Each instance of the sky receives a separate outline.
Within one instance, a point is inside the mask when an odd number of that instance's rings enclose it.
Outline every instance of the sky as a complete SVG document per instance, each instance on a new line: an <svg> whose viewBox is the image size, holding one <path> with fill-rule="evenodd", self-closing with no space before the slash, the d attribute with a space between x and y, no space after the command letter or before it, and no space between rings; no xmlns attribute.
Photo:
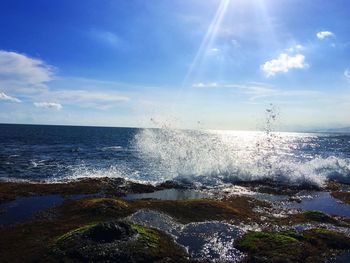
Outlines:
<svg viewBox="0 0 350 263"><path fill-rule="evenodd" d="M267 107L272 104L278 110L280 128L286 130L300 130L323 129L350 126L350 3L346 0L163 0L50 0L2 0L0 4L0 123L13 123L145 127L166 126L188 128L253 130L259 128Z"/></svg>

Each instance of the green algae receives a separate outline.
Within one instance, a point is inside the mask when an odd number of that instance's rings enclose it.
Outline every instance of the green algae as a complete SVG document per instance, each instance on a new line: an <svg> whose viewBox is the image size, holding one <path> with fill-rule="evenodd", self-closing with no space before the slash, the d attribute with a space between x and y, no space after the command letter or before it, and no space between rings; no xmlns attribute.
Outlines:
<svg viewBox="0 0 350 263"><path fill-rule="evenodd" d="M186 262L188 255L184 249L176 244L171 237L157 230L144 227L140 225L132 224L122 221L116 221L81 227L68 232L57 239L51 250L51 258L63 262L164 262ZM128 231L116 232L112 239L100 239L101 235L106 234L102 231L112 231L115 225Z"/></svg>
<svg viewBox="0 0 350 263"><path fill-rule="evenodd" d="M336 224L339 222L330 216L320 211L316 210L306 210L308 211L304 211L303 214L306 220L311 221L319 222L324 223L329 223Z"/></svg>
<svg viewBox="0 0 350 263"><path fill-rule="evenodd" d="M259 221L260 217L257 213L253 212L254 207L260 205L260 202L251 199L247 197L242 197L238 196L227 200L200 199L182 200L142 200L130 201L131 206L139 209L144 208L153 209L157 211L165 213L173 217L182 223L201 222L211 220L227 220L234 221L238 223L247 222L254 220Z"/></svg>
<svg viewBox="0 0 350 263"><path fill-rule="evenodd" d="M97 223L93 223L95 224L90 224L80 227L79 227L68 232L58 237L55 241L57 242L61 242L73 237L74 235L79 234L97 225Z"/></svg>
<svg viewBox="0 0 350 263"><path fill-rule="evenodd" d="M250 232L245 235L236 243L236 247L242 251L248 253L247 262L307 262L322 262L329 255L335 251L349 249L350 247L350 239L344 235L340 233L325 229L313 229L301 232L293 231L294 230L279 232Z"/></svg>
<svg viewBox="0 0 350 263"><path fill-rule="evenodd" d="M151 229L146 228L140 225L132 224L131 227L134 230L146 241L151 243L155 243L159 242L160 238L158 233L155 231Z"/></svg>
<svg viewBox="0 0 350 263"><path fill-rule="evenodd" d="M336 232L326 229L314 229L313 232L319 234L331 235L336 233Z"/></svg>
<svg viewBox="0 0 350 263"><path fill-rule="evenodd" d="M45 262L44 252L46 253L49 245L66 244L71 244L72 239L100 222L104 222L123 218L140 209L145 208L151 209L166 213L183 223L197 222L209 220L222 220L237 223L248 222L261 223L260 219L261 215L267 216L264 222L281 225L290 225L312 221L336 224L335 219L319 211L308 211L285 218L275 218L268 215L268 209L263 213L258 213L254 210L257 206L268 208L268 204L246 197L235 197L223 200L207 199L177 200L140 200L128 201L115 198L109 194L92 197L76 200L67 200L61 205L54 208L55 216L51 219L41 222L35 221L9 228L0 229L0 253L4 262L9 262L15 257L33 262ZM243 243L244 238L240 242L242 250L249 254L248 262L319 262L323 260L324 254L328 253L330 249L341 250L349 248L348 239L340 234L324 229L316 229L300 233L295 231L278 232L259 232ZM172 255L180 259L186 258L186 254L173 243L172 239L159 231L136 225L131 226L137 233L138 243L131 243L122 248L132 255L137 254L139 258L146 257L161 260ZM44 194L54 192L62 194L88 193L93 191L93 182L87 181L82 184L77 184L71 188L67 185L42 185L20 186L19 190L15 193L19 195L24 194L37 193ZM8 189L16 186L7 185ZM10 248L7 244L13 244ZM67 256L67 261L71 260ZM262 250L266 252L258 252Z"/></svg>
<svg viewBox="0 0 350 263"><path fill-rule="evenodd" d="M290 244L290 242L300 242L289 234L291 233L284 233L286 234L281 233L255 232L251 232L244 237L239 244L240 247L250 249L254 249L255 244L260 241L263 240L267 242L270 242L283 246Z"/></svg>
<svg viewBox="0 0 350 263"><path fill-rule="evenodd" d="M113 205L124 207L128 207L128 206L127 202L119 199L103 197L97 197L99 198L94 198L86 199L86 204L94 205L97 204L105 203L109 203Z"/></svg>

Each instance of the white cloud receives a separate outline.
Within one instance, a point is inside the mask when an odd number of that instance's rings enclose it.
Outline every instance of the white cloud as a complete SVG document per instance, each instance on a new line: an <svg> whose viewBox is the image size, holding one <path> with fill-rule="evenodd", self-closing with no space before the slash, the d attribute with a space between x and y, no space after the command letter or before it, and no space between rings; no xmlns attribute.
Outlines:
<svg viewBox="0 0 350 263"><path fill-rule="evenodd" d="M4 94L6 93L0 92L0 100L15 102L19 103L20 102L22 101L17 98L13 97L12 97L8 95Z"/></svg>
<svg viewBox="0 0 350 263"><path fill-rule="evenodd" d="M322 32L318 32L316 35L318 39L324 39L329 37L334 36L334 33L333 33L329 31L320 31Z"/></svg>
<svg viewBox="0 0 350 263"><path fill-rule="evenodd" d="M350 82L350 69L346 69L344 72L344 75L346 79Z"/></svg>
<svg viewBox="0 0 350 263"><path fill-rule="evenodd" d="M108 103L125 102L130 100L130 98L126 96L123 96L113 92L98 92L86 90L62 90L60 91L52 92L52 95L57 98L61 100L65 100L73 102L78 102L85 103L83 102L98 103Z"/></svg>
<svg viewBox="0 0 350 263"><path fill-rule="evenodd" d="M105 109L114 106L115 103L128 101L129 97L110 90L111 87L118 88L121 84L110 82L92 80L78 81L73 82L71 78L59 77L54 77L54 68L43 61L39 59L33 58L19 53L0 50L0 87L2 87L2 91L0 94L0 100L20 102L18 98L5 95L9 93L20 96L33 101L35 106L45 108L61 109L62 105L59 103L70 104L81 107L92 107L101 109ZM115 44L119 41L117 36L113 35L112 33L99 31L95 35L111 44ZM55 85L55 89L51 89L51 84ZM73 85L68 88L67 85ZM52 103L53 100L58 103Z"/></svg>
<svg viewBox="0 0 350 263"><path fill-rule="evenodd" d="M48 81L52 80L53 72L53 67L48 65L40 59L35 59L19 53L0 50L0 84L12 87L35 86L41 86Z"/></svg>
<svg viewBox="0 0 350 263"><path fill-rule="evenodd" d="M304 46L303 46L299 44L295 45L285 50L288 52L296 52L304 49Z"/></svg>
<svg viewBox="0 0 350 263"><path fill-rule="evenodd" d="M278 58L265 62L262 66L261 64L261 69L265 72L268 77L274 76L276 73L283 72L288 72L290 68L291 69L301 69L306 68L309 66L308 65L305 61L305 56L301 54L297 54L294 56L290 56L285 53L281 53Z"/></svg>
<svg viewBox="0 0 350 263"><path fill-rule="evenodd" d="M196 83L192 85L192 87L197 88L213 88L218 86L219 85L215 82L208 83L204 83L200 82L201 83Z"/></svg>
<svg viewBox="0 0 350 263"><path fill-rule="evenodd" d="M320 92L312 90L285 90L279 89L269 85L261 83L241 84L220 84L216 83L213 86L212 83L199 83L192 86L195 88L229 88L237 90L242 93L250 96L249 100L253 101L260 98L273 97L315 97L321 95Z"/></svg>
<svg viewBox="0 0 350 263"><path fill-rule="evenodd" d="M127 96L121 95L118 93L111 91L104 91L82 90L73 90L64 89L62 90L55 90L57 91L48 90L39 94L32 98L36 100L47 101L55 101L61 103L67 104L80 107L101 109L104 110L110 108L119 104L123 102L127 102L131 99Z"/></svg>
<svg viewBox="0 0 350 263"><path fill-rule="evenodd" d="M62 109L62 105L60 103L48 102L34 102L34 106L40 108L53 109L58 110Z"/></svg>

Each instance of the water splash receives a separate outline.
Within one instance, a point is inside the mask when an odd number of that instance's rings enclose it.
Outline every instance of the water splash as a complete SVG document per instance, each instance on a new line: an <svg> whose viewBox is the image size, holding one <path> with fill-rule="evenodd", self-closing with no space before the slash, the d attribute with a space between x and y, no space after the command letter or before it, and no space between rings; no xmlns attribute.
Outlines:
<svg viewBox="0 0 350 263"><path fill-rule="evenodd" d="M337 151L329 152L327 146L314 142L319 140L319 135L312 134L284 133L276 132L275 128L279 115L278 108L270 104L266 111L264 130L260 132L207 131L171 129L168 124L159 129L143 129L135 136L134 143L140 158L146 163L152 164L154 170L160 171L163 179L185 180L194 183L209 185L218 185L229 182L266 180L270 180L283 184L293 184L300 185L304 184L321 186L329 179L335 179L342 182L350 182L350 158L336 155Z"/></svg>
<svg viewBox="0 0 350 263"><path fill-rule="evenodd" d="M128 217L128 219L134 223L143 225L161 230L173 236L176 242L186 248L193 259L200 260L205 260L211 262L241 262L246 255L234 247L235 240L241 237L245 232L240 228L236 226L222 222L216 221L212 221L186 224L184 225L177 222L171 217L165 214L150 210L140 210Z"/></svg>

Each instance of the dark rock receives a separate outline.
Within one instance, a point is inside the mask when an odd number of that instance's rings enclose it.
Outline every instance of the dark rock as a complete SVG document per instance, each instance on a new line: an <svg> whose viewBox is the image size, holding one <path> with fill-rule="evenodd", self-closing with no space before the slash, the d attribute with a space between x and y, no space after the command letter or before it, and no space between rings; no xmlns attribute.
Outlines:
<svg viewBox="0 0 350 263"><path fill-rule="evenodd" d="M58 238L52 250L53 257L61 262L121 262L125 263L130 262L164 262L168 257L172 260L168 262L186 262L188 256L184 249L178 246L172 239L172 238L161 232L138 225L129 224L122 221L116 221L114 222L106 222L80 228L71 231Z"/></svg>
<svg viewBox="0 0 350 263"><path fill-rule="evenodd" d="M273 262L277 263L288 262L324 262L326 258L330 256L335 250L348 250L350 247L350 239L343 234L324 229L313 229L300 232L293 231L275 232L249 232L240 240L236 243L236 247L242 251L248 253L248 257L246 258L246 262L263 263Z"/></svg>
<svg viewBox="0 0 350 263"><path fill-rule="evenodd" d="M107 222L105 223L100 223L86 231L85 236L90 239L96 242L104 243L107 242L111 242L119 240L126 240L136 234L136 231L133 230L130 225L127 224L123 222Z"/></svg>
<svg viewBox="0 0 350 263"><path fill-rule="evenodd" d="M166 181L162 183L157 186L157 189L161 190L166 189L186 189L190 187L187 185L181 184L177 182L169 180Z"/></svg>
<svg viewBox="0 0 350 263"><path fill-rule="evenodd" d="M308 220L311 221L319 222L324 223L329 223L334 224L336 225L338 223L337 220L326 214L320 211L316 210L307 210L303 212L304 217Z"/></svg>
<svg viewBox="0 0 350 263"><path fill-rule="evenodd" d="M291 196L288 200L291 202L295 202L300 203L302 202L301 198L296 196Z"/></svg>

